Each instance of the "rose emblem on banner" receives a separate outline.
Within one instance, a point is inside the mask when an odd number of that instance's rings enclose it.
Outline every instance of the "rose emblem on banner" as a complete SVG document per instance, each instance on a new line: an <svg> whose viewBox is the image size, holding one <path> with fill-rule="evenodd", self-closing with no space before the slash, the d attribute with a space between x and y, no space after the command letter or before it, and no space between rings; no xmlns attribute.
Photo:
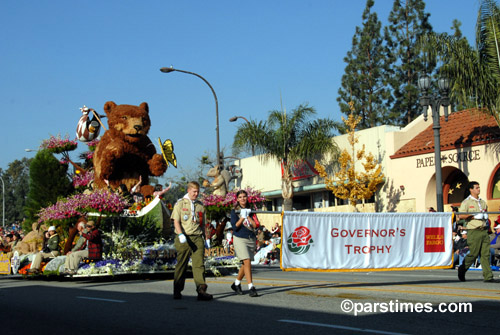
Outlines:
<svg viewBox="0 0 500 335"><path fill-rule="evenodd" d="M311 235L310 230L304 226L300 226L295 229L288 237L287 242L288 247L291 252L298 255L306 253L314 242Z"/></svg>

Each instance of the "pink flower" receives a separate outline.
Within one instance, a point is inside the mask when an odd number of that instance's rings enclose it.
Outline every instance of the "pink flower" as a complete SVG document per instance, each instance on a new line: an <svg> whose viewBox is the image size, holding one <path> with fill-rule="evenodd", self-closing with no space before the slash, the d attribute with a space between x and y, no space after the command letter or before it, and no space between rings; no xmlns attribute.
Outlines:
<svg viewBox="0 0 500 335"><path fill-rule="evenodd" d="M50 151L54 153L61 153L70 151L75 150L78 144L77 140L70 140L68 135L63 139L59 133L57 137L52 135L48 140L44 140L40 146L41 149L45 149Z"/></svg>

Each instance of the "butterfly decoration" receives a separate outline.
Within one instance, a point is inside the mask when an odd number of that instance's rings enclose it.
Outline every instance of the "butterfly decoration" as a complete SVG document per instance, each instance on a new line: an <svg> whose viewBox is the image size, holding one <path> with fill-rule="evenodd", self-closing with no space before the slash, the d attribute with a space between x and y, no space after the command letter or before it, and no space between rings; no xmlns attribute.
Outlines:
<svg viewBox="0 0 500 335"><path fill-rule="evenodd" d="M170 139L165 140L162 145L162 143L160 138L158 138L158 143L160 144L160 148L163 156L168 165L169 163L173 165L176 169L177 167L177 163L176 156L174 152L174 148L173 143Z"/></svg>

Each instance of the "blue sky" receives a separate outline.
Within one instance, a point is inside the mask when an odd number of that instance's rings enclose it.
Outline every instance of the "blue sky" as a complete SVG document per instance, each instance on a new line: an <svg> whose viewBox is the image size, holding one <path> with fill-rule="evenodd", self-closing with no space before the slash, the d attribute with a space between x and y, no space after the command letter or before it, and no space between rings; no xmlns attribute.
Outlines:
<svg viewBox="0 0 500 335"><path fill-rule="evenodd" d="M230 155L232 140L238 125L227 120L236 114L257 120L265 119L269 110L280 109L280 94L286 110L290 110L305 102L315 107L319 117L341 118L336 98L345 65L343 58L350 49L355 27L360 25L366 0L265 0L243 1L232 0L138 1L125 0L91 1L34 1L18 0L0 2L0 26L2 33L0 47L0 103L3 110L0 128L5 137L0 156L0 168L5 169L12 160L35 155L23 150L27 148L37 149L43 139L57 134L74 136L77 122L81 114L79 108L86 104L102 114L105 101L137 105L144 101L149 104L152 126L149 136L155 144L157 137L172 139L180 168L189 170L197 165L197 160L206 152L216 152L215 103L209 87L200 79L188 74L178 73L162 74L158 68L172 65L176 68L197 73L207 79L215 89L219 102L220 144L226 155ZM450 32L453 19L461 20L463 34L473 43L478 0L431 0L425 6L435 31ZM374 9L384 24L392 6L393 0L376 0ZM168 179L180 172L171 167L164 176ZM86 150L86 145L79 143L79 151ZM71 157L77 159L74 151Z"/></svg>

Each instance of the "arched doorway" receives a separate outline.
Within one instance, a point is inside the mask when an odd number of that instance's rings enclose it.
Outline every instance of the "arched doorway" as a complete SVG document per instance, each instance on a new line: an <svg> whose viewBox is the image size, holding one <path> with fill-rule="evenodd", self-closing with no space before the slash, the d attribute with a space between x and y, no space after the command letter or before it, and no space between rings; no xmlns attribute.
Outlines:
<svg viewBox="0 0 500 335"><path fill-rule="evenodd" d="M453 168L453 169L445 180L443 187L443 196L444 204L448 204L455 205L459 206L464 199L468 196L468 191L467 186L469 181L467 176L459 169Z"/></svg>
<svg viewBox="0 0 500 335"><path fill-rule="evenodd" d="M500 163L495 167L494 172L491 176L489 182L488 181L487 199L500 199Z"/></svg>

